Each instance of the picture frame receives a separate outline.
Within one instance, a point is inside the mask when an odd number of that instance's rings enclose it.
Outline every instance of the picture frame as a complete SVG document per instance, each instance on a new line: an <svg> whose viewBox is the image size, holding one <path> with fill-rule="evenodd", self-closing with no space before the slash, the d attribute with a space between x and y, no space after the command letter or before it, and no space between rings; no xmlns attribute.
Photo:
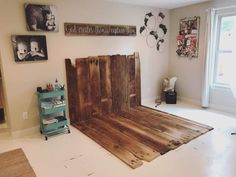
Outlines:
<svg viewBox="0 0 236 177"><path fill-rule="evenodd" d="M180 20L180 24L179 33L177 37L176 36L177 44L177 50L176 52L178 56L183 57L190 57L188 58L198 57L198 52L199 44L198 46L199 41L200 21L200 17L188 17L190 18L185 18Z"/></svg>
<svg viewBox="0 0 236 177"><path fill-rule="evenodd" d="M26 20L27 26L27 30L30 31L45 31L58 32L59 30L58 18L56 6L52 5L47 5L31 4L27 3L24 5L25 11Z"/></svg>
<svg viewBox="0 0 236 177"><path fill-rule="evenodd" d="M42 35L12 35L11 38L14 53L15 61L15 62L19 62L36 61L48 60L47 46L46 41L46 36Z"/></svg>
<svg viewBox="0 0 236 177"><path fill-rule="evenodd" d="M126 25L120 25L102 24L97 24L79 23L64 23L64 27L65 35L68 36L136 36L136 26Z"/></svg>

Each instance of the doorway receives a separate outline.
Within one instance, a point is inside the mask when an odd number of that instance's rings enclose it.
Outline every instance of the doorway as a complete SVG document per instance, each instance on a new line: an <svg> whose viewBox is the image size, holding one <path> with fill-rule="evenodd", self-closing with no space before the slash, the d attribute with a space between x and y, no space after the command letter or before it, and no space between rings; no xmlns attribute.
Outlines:
<svg viewBox="0 0 236 177"><path fill-rule="evenodd" d="M6 129L7 127L6 117L5 112L4 106L4 104L5 106L4 101L3 86L2 73L0 68L0 130L2 129Z"/></svg>

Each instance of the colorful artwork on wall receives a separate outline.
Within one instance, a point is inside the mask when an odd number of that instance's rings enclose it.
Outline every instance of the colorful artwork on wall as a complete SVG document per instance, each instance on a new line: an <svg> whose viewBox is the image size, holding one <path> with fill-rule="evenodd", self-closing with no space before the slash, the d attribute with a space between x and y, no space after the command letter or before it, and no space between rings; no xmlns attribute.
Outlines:
<svg viewBox="0 0 236 177"><path fill-rule="evenodd" d="M157 17L151 12L150 12L146 14L144 20L144 25L140 27L140 34L144 37L146 38L146 42L148 47L152 48L156 48L159 52L161 49L161 47L165 40L164 39L164 38L168 31L166 25L163 24L164 19L165 17L164 13L160 12Z"/></svg>
<svg viewBox="0 0 236 177"><path fill-rule="evenodd" d="M179 35L176 37L177 43L178 48L176 52L178 56L193 58L194 57L198 57L198 49L199 31L199 27L200 17L192 17L190 18L185 18L180 20L180 24Z"/></svg>
<svg viewBox="0 0 236 177"><path fill-rule="evenodd" d="M46 40L46 36L37 35L13 35L11 39L12 39L12 43L14 52L15 60L17 62L35 61L42 60L46 60L48 59L47 50Z"/></svg>

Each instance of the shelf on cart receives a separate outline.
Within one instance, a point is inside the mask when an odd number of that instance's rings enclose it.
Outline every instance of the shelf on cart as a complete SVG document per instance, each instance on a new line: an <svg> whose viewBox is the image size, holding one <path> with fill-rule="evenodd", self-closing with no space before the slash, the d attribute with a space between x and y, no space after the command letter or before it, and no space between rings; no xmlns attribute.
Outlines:
<svg viewBox="0 0 236 177"><path fill-rule="evenodd" d="M56 119L59 121L53 123L47 124L43 124L43 131L45 132L55 130L60 128L64 128L65 125L67 125L67 119L63 116L58 116L53 119Z"/></svg>
<svg viewBox="0 0 236 177"><path fill-rule="evenodd" d="M41 99L50 98L54 97L63 96L64 94L64 90L59 90L55 91L52 91L39 93L38 91L38 97Z"/></svg>
<svg viewBox="0 0 236 177"><path fill-rule="evenodd" d="M61 105L63 106L55 107L54 107L50 109L41 109L41 111L42 115L46 115L56 113L62 111L66 110L65 109L65 105Z"/></svg>

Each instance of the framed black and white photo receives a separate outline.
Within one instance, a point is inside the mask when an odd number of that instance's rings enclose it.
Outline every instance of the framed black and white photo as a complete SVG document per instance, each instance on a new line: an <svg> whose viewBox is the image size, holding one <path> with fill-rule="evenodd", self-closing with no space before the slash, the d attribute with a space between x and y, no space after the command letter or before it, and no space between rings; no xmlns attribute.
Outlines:
<svg viewBox="0 0 236 177"><path fill-rule="evenodd" d="M30 31L52 31L57 32L58 30L58 19L56 7L53 5L48 5L30 4L25 4L25 10L27 26L27 30Z"/></svg>
<svg viewBox="0 0 236 177"><path fill-rule="evenodd" d="M48 60L47 48L46 41L46 36L40 35L12 35L11 40L12 38L12 42L14 53L16 63L17 62L35 61L44 60Z"/></svg>

